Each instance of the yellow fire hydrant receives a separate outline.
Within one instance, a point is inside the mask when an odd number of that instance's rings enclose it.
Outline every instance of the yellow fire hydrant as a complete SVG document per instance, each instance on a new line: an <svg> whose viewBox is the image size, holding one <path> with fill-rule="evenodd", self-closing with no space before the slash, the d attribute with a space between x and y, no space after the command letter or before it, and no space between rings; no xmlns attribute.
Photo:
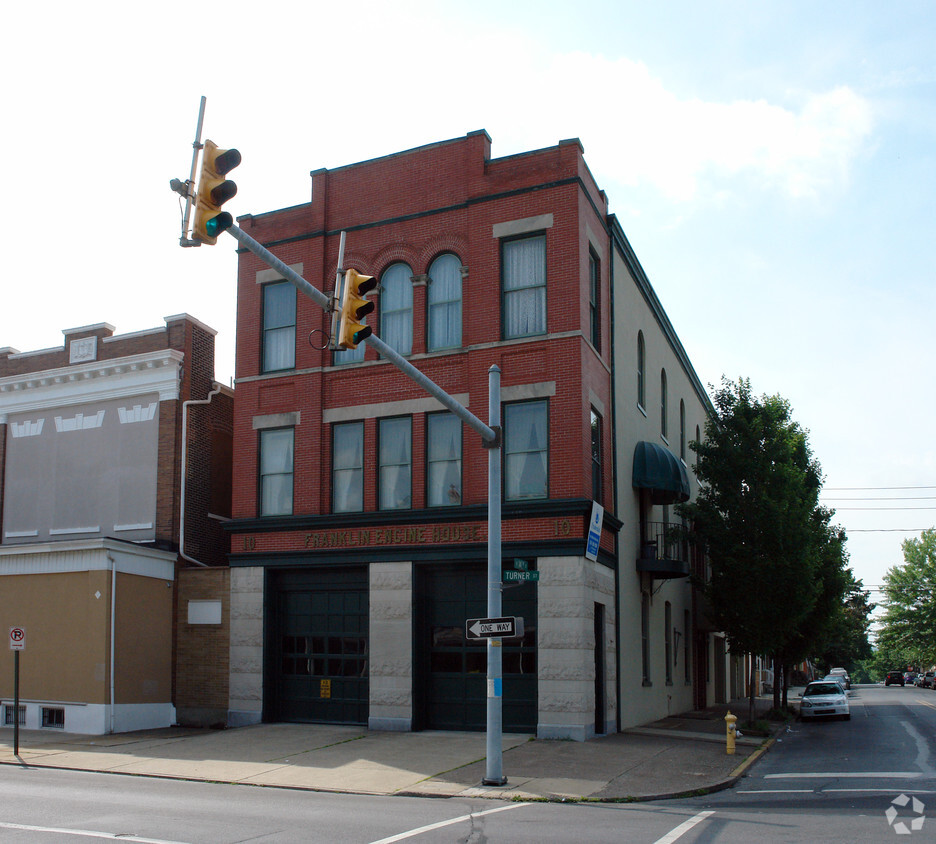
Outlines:
<svg viewBox="0 0 936 844"><path fill-rule="evenodd" d="M727 755L734 755L737 729L736 724L738 718L729 711L725 716L726 726L726 751Z"/></svg>

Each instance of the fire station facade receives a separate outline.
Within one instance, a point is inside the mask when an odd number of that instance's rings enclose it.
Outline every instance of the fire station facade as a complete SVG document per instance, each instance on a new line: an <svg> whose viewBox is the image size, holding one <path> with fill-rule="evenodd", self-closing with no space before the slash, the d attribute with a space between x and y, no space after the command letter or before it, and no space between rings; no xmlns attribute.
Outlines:
<svg viewBox="0 0 936 844"><path fill-rule="evenodd" d="M376 277L374 332L481 419L487 421L489 369L501 369L503 442L502 538L503 614L524 618L524 637L503 640L504 729L578 740L693 707L712 693L710 634L695 624L687 544L680 540L671 505L695 493L686 450L710 411L709 400L575 141L494 160L489 135L481 132L334 170L313 171L310 203L240 219L240 226L320 290L334 290L341 232L347 232L343 266ZM364 342L354 351L330 351L331 316L249 252L239 255L233 518L231 522L230 724L269 720L365 724L374 729L484 729L487 688L485 642L466 638L465 620L486 616L487 452L480 437ZM596 560L585 554L593 501L605 508Z"/></svg>

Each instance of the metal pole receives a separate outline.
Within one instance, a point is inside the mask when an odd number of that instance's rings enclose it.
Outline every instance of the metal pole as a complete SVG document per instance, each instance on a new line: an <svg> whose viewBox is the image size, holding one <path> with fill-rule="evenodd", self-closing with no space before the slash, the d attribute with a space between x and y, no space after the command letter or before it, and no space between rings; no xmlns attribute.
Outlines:
<svg viewBox="0 0 936 844"><path fill-rule="evenodd" d="M201 138L206 102L206 96L201 96L195 139L193 143L193 154L189 181L186 186L186 202L183 219L182 232L180 243L183 247L190 246L201 246L200 242L188 238L189 226L193 201L193 190L199 153L202 147Z"/></svg>
<svg viewBox="0 0 936 844"><path fill-rule="evenodd" d="M482 784L490 786L504 786L507 780L503 773L502 756L502 735L503 731L502 712L502 639L487 639L487 696L486 775ZM488 450L488 546L487 577L488 581L487 610L488 618L498 618L502 616L501 532L501 449L499 445ZM495 364L489 368L489 421L492 429L500 430L500 368Z"/></svg>
<svg viewBox="0 0 936 844"><path fill-rule="evenodd" d="M15 649L14 654L14 756L19 757L19 697L20 651Z"/></svg>

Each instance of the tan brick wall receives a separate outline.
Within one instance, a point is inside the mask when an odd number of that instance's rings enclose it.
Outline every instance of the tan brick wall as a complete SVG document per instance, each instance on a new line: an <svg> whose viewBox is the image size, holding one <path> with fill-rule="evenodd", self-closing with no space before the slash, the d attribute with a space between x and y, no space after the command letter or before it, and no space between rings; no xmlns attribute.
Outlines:
<svg viewBox="0 0 936 844"><path fill-rule="evenodd" d="M176 699L177 720L180 724L208 726L226 722L229 693L230 585L230 569L225 567L181 569L178 573L177 655L176 666ZM222 619L219 625L188 624L189 601L216 600L221 601Z"/></svg>

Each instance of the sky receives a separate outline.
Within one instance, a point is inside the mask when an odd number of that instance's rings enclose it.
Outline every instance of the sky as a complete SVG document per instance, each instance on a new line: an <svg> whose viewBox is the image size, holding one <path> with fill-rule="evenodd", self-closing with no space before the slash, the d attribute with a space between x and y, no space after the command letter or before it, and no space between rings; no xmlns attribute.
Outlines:
<svg viewBox="0 0 936 844"><path fill-rule="evenodd" d="M161 326L165 317L186 311L217 330L217 379L229 384L234 374L236 259L234 240L224 235L214 247L180 248L181 209L168 180L189 177L200 96L207 98L203 137L242 151L237 197L224 206L238 217L308 202L311 170L341 166L485 129L497 158L580 138L590 165L705 386L748 377L755 393L786 397L825 473L824 501L847 532L851 568L867 587L880 586L888 569L903 562L901 542L936 524L936 444L934 230L936 200L936 2L787 2L579 0L574 4L526 0L305 2L135 3L52 1L5 10L2 158L5 165L1 221L8 238L3 262L0 346L25 351L62 346L64 329L108 321L121 334Z"/></svg>

